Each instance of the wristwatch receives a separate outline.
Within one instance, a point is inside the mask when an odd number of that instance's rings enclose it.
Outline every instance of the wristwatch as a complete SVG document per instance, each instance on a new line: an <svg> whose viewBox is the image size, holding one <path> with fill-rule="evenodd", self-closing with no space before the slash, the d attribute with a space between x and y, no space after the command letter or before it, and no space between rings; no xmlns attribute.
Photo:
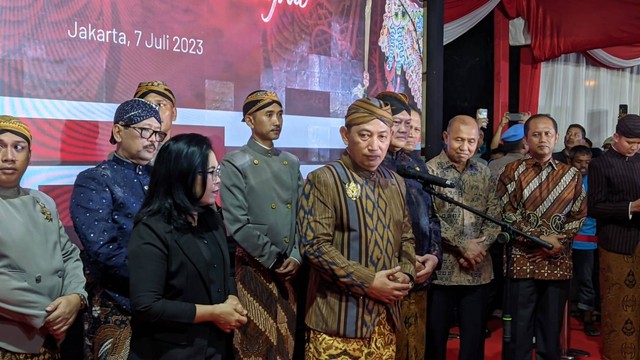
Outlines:
<svg viewBox="0 0 640 360"><path fill-rule="evenodd" d="M85 296L83 294L79 293L75 293L80 299L80 310L86 308L87 304L87 300Z"/></svg>

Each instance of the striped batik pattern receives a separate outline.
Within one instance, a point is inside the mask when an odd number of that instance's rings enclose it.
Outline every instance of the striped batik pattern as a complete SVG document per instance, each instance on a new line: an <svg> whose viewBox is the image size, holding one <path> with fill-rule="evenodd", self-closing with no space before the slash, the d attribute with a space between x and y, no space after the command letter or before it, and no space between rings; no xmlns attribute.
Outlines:
<svg viewBox="0 0 640 360"><path fill-rule="evenodd" d="M400 265L403 271L413 275L415 259L413 237L406 208L404 182L386 169L380 169L373 173L355 172L348 158L344 157L340 160L310 173L301 198L298 217L298 227L301 237L301 246L304 258L311 266L308 309L306 320L308 327L329 334L352 338L370 337L378 319L385 310L389 311L394 327L401 328L400 317L400 302L386 305L366 296L366 287L372 282L376 272Z"/></svg>
<svg viewBox="0 0 640 360"><path fill-rule="evenodd" d="M542 164L528 155L524 159L515 161L505 166L497 185L497 193L503 204L503 218L517 229L536 237L553 234L567 235L562 244L565 250L557 256L546 258L539 262L531 261L527 256L538 251L539 247L530 241L520 238L514 244L510 274L513 278L559 280L571 279L572 275L571 244L572 239L582 226L586 215L586 193L582 185L581 173L575 168L552 159Z"/></svg>

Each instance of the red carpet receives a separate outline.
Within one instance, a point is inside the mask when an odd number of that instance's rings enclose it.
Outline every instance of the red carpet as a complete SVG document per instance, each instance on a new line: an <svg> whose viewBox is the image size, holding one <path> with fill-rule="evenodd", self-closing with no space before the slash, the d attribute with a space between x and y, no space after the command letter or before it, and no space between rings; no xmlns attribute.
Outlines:
<svg viewBox="0 0 640 360"><path fill-rule="evenodd" d="M600 351L601 341L601 336L591 337L586 336L582 330L582 324L572 317L570 324L571 328L570 345L571 349L577 349L589 352L592 356L588 357L582 357L578 359L601 359ZM491 337L486 340L485 347L485 360L500 360L502 347L502 331L501 320L496 319L492 319L488 325L492 332ZM449 339L447 346L447 359L458 359L459 343L459 339ZM454 328L450 331L453 333L458 333L458 329Z"/></svg>

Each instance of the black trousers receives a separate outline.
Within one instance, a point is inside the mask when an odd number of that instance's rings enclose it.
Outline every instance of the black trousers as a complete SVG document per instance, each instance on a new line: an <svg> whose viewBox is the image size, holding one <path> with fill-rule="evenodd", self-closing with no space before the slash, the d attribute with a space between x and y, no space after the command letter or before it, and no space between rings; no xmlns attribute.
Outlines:
<svg viewBox="0 0 640 360"><path fill-rule="evenodd" d="M448 334L452 324L454 308L458 308L460 335L460 347L459 360L473 360L484 359L484 351L485 339L484 332L486 320L489 284L482 285L471 285L467 286L459 285L452 286L432 285L428 292L427 351L427 360L446 360Z"/></svg>
<svg viewBox="0 0 640 360"><path fill-rule="evenodd" d="M591 250L584 250L572 249L573 262L574 280L575 280L578 303L577 309L591 311L597 308L599 296L598 287L599 278L598 277L598 262L597 249Z"/></svg>
<svg viewBox="0 0 640 360"><path fill-rule="evenodd" d="M529 360L533 358L533 339L535 335L536 360L559 360L561 355L560 337L563 320L564 308L568 297L570 280L554 280L511 279L510 288L509 306L512 317L512 339L507 349L503 349L506 353L506 359L521 360Z"/></svg>

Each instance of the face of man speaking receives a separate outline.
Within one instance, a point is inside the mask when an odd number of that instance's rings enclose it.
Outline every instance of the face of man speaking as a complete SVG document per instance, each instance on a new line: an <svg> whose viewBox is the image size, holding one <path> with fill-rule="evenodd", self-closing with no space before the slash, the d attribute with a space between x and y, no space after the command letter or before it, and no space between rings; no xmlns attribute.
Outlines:
<svg viewBox="0 0 640 360"><path fill-rule="evenodd" d="M391 138L391 128L382 121L377 119L364 124L358 125L348 128L343 126L340 131L343 141L347 147L347 152L355 164L366 171L376 171L384 159L390 144Z"/></svg>
<svg viewBox="0 0 640 360"><path fill-rule="evenodd" d="M29 145L26 140L10 132L0 133L0 188L8 189L17 187L28 166L30 159L30 150Z"/></svg>

